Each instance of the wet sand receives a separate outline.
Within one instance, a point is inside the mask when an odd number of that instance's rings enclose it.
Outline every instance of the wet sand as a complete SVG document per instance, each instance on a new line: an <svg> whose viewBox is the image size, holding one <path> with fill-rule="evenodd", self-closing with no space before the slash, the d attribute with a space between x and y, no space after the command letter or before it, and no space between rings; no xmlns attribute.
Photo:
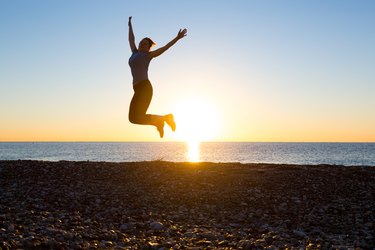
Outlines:
<svg viewBox="0 0 375 250"><path fill-rule="evenodd" d="M225 249L330 248L355 248L370 249L374 248L375 167L358 167L323 165L314 166L266 164L145 162L129 163L82 162L0 161L0 246L4 249L30 248L41 249L130 249L184 249L188 248L205 249L221 248Z"/></svg>

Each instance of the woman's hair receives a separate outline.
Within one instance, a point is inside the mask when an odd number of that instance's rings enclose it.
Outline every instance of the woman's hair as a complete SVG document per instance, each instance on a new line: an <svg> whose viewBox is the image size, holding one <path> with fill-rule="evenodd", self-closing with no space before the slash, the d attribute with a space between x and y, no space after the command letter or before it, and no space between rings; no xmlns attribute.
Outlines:
<svg viewBox="0 0 375 250"><path fill-rule="evenodd" d="M147 40L149 42L150 48L155 45L157 44L150 38L149 37L145 37L145 38L141 40Z"/></svg>

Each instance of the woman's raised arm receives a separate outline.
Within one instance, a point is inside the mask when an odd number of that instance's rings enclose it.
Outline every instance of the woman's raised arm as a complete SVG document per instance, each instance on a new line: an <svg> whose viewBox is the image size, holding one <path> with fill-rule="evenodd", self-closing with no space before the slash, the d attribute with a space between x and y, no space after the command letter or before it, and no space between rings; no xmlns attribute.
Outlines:
<svg viewBox="0 0 375 250"><path fill-rule="evenodd" d="M187 30L185 29L182 30L180 29L176 37L167 44L164 46L154 51L151 51L150 53L150 57L156 57L162 54L163 53L172 46L180 39L186 36L187 32Z"/></svg>
<svg viewBox="0 0 375 250"><path fill-rule="evenodd" d="M131 52L137 51L137 48L135 44L135 37L133 31L132 25L131 21L132 17L131 15L129 18L128 24L129 28L129 37L128 37L131 50L133 51Z"/></svg>

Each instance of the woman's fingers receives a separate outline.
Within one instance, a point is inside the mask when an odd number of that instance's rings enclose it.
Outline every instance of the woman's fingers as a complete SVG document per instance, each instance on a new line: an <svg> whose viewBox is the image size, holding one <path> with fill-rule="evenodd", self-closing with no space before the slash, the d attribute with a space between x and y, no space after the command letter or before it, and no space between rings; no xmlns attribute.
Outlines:
<svg viewBox="0 0 375 250"><path fill-rule="evenodd" d="M184 29L182 30L180 29L178 33L178 36L181 38L183 38L185 35L186 37L187 29Z"/></svg>

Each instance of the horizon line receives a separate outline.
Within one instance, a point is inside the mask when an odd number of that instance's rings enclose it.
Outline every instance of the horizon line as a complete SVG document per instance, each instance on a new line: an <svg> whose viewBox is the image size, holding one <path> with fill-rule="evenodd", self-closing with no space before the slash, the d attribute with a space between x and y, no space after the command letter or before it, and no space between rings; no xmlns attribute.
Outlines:
<svg viewBox="0 0 375 250"><path fill-rule="evenodd" d="M57 141L0 141L0 143L189 143L189 141L61 141L55 140ZM199 143L375 143L375 141L199 141Z"/></svg>

